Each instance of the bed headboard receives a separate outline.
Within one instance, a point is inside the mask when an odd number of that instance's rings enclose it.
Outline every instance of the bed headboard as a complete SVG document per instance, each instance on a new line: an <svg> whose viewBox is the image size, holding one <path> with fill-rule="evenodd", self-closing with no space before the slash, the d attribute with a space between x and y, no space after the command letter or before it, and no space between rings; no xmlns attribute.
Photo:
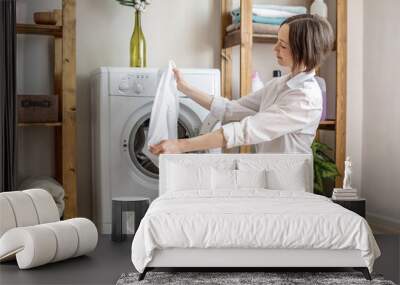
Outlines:
<svg viewBox="0 0 400 285"><path fill-rule="evenodd" d="M313 192L313 159L312 154L161 154L159 161L159 196L168 191L168 169L171 169L171 165L175 164L188 166L187 168L206 165L211 166L232 165L232 169L265 169L272 170L279 174L282 179L287 179L286 174L294 170L297 176L302 179L295 179L296 187L303 189L308 192Z"/></svg>

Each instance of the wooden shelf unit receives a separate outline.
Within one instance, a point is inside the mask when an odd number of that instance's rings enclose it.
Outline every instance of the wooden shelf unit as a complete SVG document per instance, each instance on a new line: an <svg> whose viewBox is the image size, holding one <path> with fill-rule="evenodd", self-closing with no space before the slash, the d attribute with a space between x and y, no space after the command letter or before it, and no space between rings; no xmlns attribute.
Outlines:
<svg viewBox="0 0 400 285"><path fill-rule="evenodd" d="M48 123L18 123L17 126L20 127L60 127L62 126L62 122L50 122Z"/></svg>
<svg viewBox="0 0 400 285"><path fill-rule="evenodd" d="M228 33L224 36L223 46L225 49L228 48L240 45L241 41L241 34L240 29L235 31ZM277 41L277 35L259 34L253 34L253 43L266 43L275 44ZM333 45L333 47L332 51L336 51L336 40Z"/></svg>
<svg viewBox="0 0 400 285"><path fill-rule="evenodd" d="M57 21L56 25L21 24L17 24L16 32L19 34L29 34L50 36L54 38L54 94L60 94L59 101L60 107L59 122L37 123L19 123L17 127L55 127L55 137L56 179L62 184L65 191L65 204L64 219L72 218L77 216L77 185L76 162L76 0L62 0L62 10L56 10L48 13L53 13Z"/></svg>
<svg viewBox="0 0 400 285"><path fill-rule="evenodd" d="M240 45L241 41L241 32L240 30L236 30L225 35L223 45L225 49L228 48L235 46ZM253 34L253 42L256 43L270 43L275 44L277 41L277 36L275 35L254 34Z"/></svg>
<svg viewBox="0 0 400 285"><path fill-rule="evenodd" d="M232 9L232 0L221 0L221 86L221 92L224 97L232 100L232 46L239 46L240 50L240 96L245 96L251 93L252 73L252 47L253 43L275 43L278 36L265 36L253 34L252 15L253 0L240 0L240 10L241 16L240 29L230 33L226 33L226 27L231 24L231 18L230 13ZM347 53L346 49L347 41L347 0L336 0L336 40L334 46L336 53L336 120L321 121L318 130L335 130L335 159L337 167L340 173L344 173L344 168L346 137L346 107ZM342 176L336 178L336 187L341 187L342 183ZM249 152L250 146L241 147L241 152Z"/></svg>
<svg viewBox="0 0 400 285"><path fill-rule="evenodd" d="M18 34L25 34L44 35L58 37L62 37L62 26L54 25L47 25L27 24L17 24L16 26L16 30Z"/></svg>
<svg viewBox="0 0 400 285"><path fill-rule="evenodd" d="M319 129L328 130L335 130L336 126L336 121L334 120L322 120L324 121L320 121L319 128Z"/></svg>

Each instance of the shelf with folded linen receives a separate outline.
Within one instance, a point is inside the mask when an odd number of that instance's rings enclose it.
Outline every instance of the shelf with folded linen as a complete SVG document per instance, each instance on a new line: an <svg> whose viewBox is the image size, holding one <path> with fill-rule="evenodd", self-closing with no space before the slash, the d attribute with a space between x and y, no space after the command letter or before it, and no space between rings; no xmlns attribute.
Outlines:
<svg viewBox="0 0 400 285"><path fill-rule="evenodd" d="M307 8L303 6L274 5L266 4L254 4L251 9L252 17L252 22L255 23L266 24L278 28L287 18L298 15L307 13ZM236 8L230 12L232 19L232 23L240 23L241 19L241 8Z"/></svg>
<svg viewBox="0 0 400 285"><path fill-rule="evenodd" d="M306 13L307 11L306 7L298 6L270 5L253 5L252 10L252 37L254 43L277 43L277 35L281 24L289 17L300 14ZM224 38L224 48L232 47L241 44L241 21L241 9L238 8L231 11L230 14L232 18L232 24L226 27L226 34Z"/></svg>

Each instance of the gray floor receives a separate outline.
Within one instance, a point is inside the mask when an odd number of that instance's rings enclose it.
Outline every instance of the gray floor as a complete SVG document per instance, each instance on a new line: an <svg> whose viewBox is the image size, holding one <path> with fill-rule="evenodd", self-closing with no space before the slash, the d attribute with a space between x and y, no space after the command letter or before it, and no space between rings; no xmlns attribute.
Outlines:
<svg viewBox="0 0 400 285"><path fill-rule="evenodd" d="M0 285L13 284L114 284L122 273L135 271L130 260L130 240L120 243L111 242L109 236L101 236L96 250L89 255L29 270L19 270L15 262L11 262L0 265ZM376 261L375 265L374 272L383 274L386 279L391 280L398 284L400 276L400 236L396 235L375 235L376 239L382 252L382 256Z"/></svg>
<svg viewBox="0 0 400 285"><path fill-rule="evenodd" d="M115 243L111 241L110 236L101 236L96 250L87 256L83 256L72 259L59 262L28 270L19 270L17 266L16 262L11 262L0 265L0 285L17 284L115 284L122 273L135 271L130 259L130 255L131 239L120 243Z"/></svg>

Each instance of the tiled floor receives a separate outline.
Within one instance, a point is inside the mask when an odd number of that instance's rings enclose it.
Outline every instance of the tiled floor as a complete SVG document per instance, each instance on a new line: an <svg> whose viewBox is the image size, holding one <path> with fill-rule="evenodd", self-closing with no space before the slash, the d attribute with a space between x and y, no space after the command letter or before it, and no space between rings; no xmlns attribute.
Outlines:
<svg viewBox="0 0 400 285"><path fill-rule="evenodd" d="M79 257L77 258L28 270L19 270L15 262L11 262L0 265L0 285L17 284L114 284L122 273L134 271L130 258L130 240L120 243L111 242L109 236L101 236L96 250L88 256ZM400 275L400 235L375 234L376 239L382 252L382 256L375 263L374 271L378 273L384 274L385 278L393 281L399 284Z"/></svg>

